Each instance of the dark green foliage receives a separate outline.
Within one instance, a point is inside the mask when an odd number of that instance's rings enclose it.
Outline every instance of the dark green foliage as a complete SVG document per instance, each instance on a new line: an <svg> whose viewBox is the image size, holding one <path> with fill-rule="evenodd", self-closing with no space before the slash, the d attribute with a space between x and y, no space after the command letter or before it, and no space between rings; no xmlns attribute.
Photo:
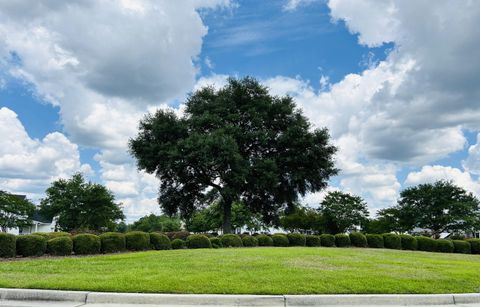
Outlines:
<svg viewBox="0 0 480 307"><path fill-rule="evenodd" d="M417 249L420 251L428 251L432 252L436 251L436 240L433 239L428 237L422 236L418 236L417 238L416 236L417 244Z"/></svg>
<svg viewBox="0 0 480 307"><path fill-rule="evenodd" d="M280 226L285 229L291 232L303 232L307 231L320 232L324 230L324 225L323 216L315 209L307 207L304 207L296 203L293 207L288 209L280 218Z"/></svg>
<svg viewBox="0 0 480 307"><path fill-rule="evenodd" d="M366 237L368 245L368 247L373 248L384 248L384 239L383 235L379 234L367 234Z"/></svg>
<svg viewBox="0 0 480 307"><path fill-rule="evenodd" d="M127 232L125 235L126 243L126 247L128 250L137 251L146 250L150 249L150 238L149 234L144 232L138 231L130 231L132 232Z"/></svg>
<svg viewBox="0 0 480 307"><path fill-rule="evenodd" d="M209 238L213 249L214 248L219 248L223 247L222 242L221 244L221 239L218 237L212 237L210 238Z"/></svg>
<svg viewBox="0 0 480 307"><path fill-rule="evenodd" d="M450 240L441 239L436 241L436 250L437 252L448 253L453 253L454 249L454 245L452 241Z"/></svg>
<svg viewBox="0 0 480 307"><path fill-rule="evenodd" d="M233 234L226 234L221 237L222 246L225 247L242 247L243 245L242 238L241 240L240 236Z"/></svg>
<svg viewBox="0 0 480 307"><path fill-rule="evenodd" d="M328 179L337 173L333 158L336 148L329 143L330 139L328 129L314 129L289 96L281 97L270 95L267 88L254 79L249 77L241 79L229 79L226 86L218 90L212 87L204 87L188 97L183 117L178 117L173 111L159 110L154 114L148 114L140 123L139 136L129 141L130 152L136 157L139 168L160 178L159 203L167 214L181 213L182 217L188 218L204 203L205 198L221 197L223 202L222 223L224 233L231 233L232 204L239 199L252 212L258 212L266 223L274 221L280 210L288 203L295 202L300 195L321 190L327 186Z"/></svg>
<svg viewBox="0 0 480 307"><path fill-rule="evenodd" d="M283 234L275 234L271 236L273 242L273 246L280 247L285 247L289 246L289 241L287 236Z"/></svg>
<svg viewBox="0 0 480 307"><path fill-rule="evenodd" d="M17 236L16 243L16 251L17 255L20 255L24 257L37 256L42 256L46 251L47 245L47 241L44 237L36 235L23 235Z"/></svg>
<svg viewBox="0 0 480 307"><path fill-rule="evenodd" d="M307 235L306 238L306 246L312 247L316 247L321 246L321 241L319 236L315 235Z"/></svg>
<svg viewBox="0 0 480 307"><path fill-rule="evenodd" d="M469 242L464 240L452 240L454 247L454 251L455 253L470 254L471 252L471 247Z"/></svg>
<svg viewBox="0 0 480 307"><path fill-rule="evenodd" d="M151 215L145 216L134 222L131 226L131 230L147 232L165 232L180 231L181 227L181 223L179 219L170 217L164 215L158 216L153 214L149 214Z"/></svg>
<svg viewBox="0 0 480 307"><path fill-rule="evenodd" d="M480 254L480 239L467 239L467 242L469 242L471 246L471 253L474 254Z"/></svg>
<svg viewBox="0 0 480 307"><path fill-rule="evenodd" d="M157 233L150 233L150 242L153 249L158 250L167 250L171 249L171 244L170 240L165 234Z"/></svg>
<svg viewBox="0 0 480 307"><path fill-rule="evenodd" d="M199 234L194 234L187 237L187 238L186 244L187 242L187 247L191 249L204 248L212 248L211 242L207 236Z"/></svg>
<svg viewBox="0 0 480 307"><path fill-rule="evenodd" d="M402 249L401 240L400 236L396 234L388 233L384 234L383 233L384 242L384 246L385 248L394 249Z"/></svg>
<svg viewBox="0 0 480 307"><path fill-rule="evenodd" d="M185 241L181 239L175 239L171 241L172 250L173 249L185 249L186 247Z"/></svg>
<svg viewBox="0 0 480 307"><path fill-rule="evenodd" d="M321 242L321 246L328 247L334 247L335 245L335 236L330 234L323 234L321 235L320 236Z"/></svg>
<svg viewBox="0 0 480 307"><path fill-rule="evenodd" d="M70 233L66 232L37 232L32 234L37 235L39 235L45 238L47 241L54 238L63 237L70 237L71 235Z"/></svg>
<svg viewBox="0 0 480 307"><path fill-rule="evenodd" d="M348 247L351 245L350 238L347 234L336 234L335 237L335 245L338 247Z"/></svg>
<svg viewBox="0 0 480 307"><path fill-rule="evenodd" d="M21 196L8 193L4 191L0 190L0 232L6 232L8 228L20 228L28 226L31 224L31 219L35 211L35 205L25 198Z"/></svg>
<svg viewBox="0 0 480 307"><path fill-rule="evenodd" d="M288 233L287 236L289 242L289 246L305 246L306 244L306 238L304 234L294 233Z"/></svg>
<svg viewBox="0 0 480 307"><path fill-rule="evenodd" d="M254 247L258 246L258 241L255 237L247 235L242 238L243 246L246 247Z"/></svg>
<svg viewBox="0 0 480 307"><path fill-rule="evenodd" d="M101 243L101 251L104 253L114 253L124 251L126 248L126 241L124 233L108 232L100 235Z"/></svg>
<svg viewBox="0 0 480 307"><path fill-rule="evenodd" d="M259 246L273 246L273 241L271 237L267 235L263 234L259 234L261 235L257 235L256 237Z"/></svg>
<svg viewBox="0 0 480 307"><path fill-rule="evenodd" d="M16 236L11 234L0 232L0 258L6 258L15 257L16 253Z"/></svg>
<svg viewBox="0 0 480 307"><path fill-rule="evenodd" d="M73 242L70 236L58 236L57 238L53 238L47 241L47 250L48 254L58 256L67 256L72 254L73 248Z"/></svg>
<svg viewBox="0 0 480 307"><path fill-rule="evenodd" d="M187 237L191 235L191 233L187 231L175 231L173 232L167 232L166 234L169 238L172 241L176 239L180 239L184 241L185 241Z"/></svg>
<svg viewBox="0 0 480 307"><path fill-rule="evenodd" d="M349 234L351 245L355 247L366 247L367 245L367 240L366 236L362 233L358 232L353 232Z"/></svg>
<svg viewBox="0 0 480 307"><path fill-rule="evenodd" d="M416 237L410 235L404 234L402 234L400 235L402 248L404 250L417 250L417 241Z"/></svg>
<svg viewBox="0 0 480 307"><path fill-rule="evenodd" d="M80 234L73 236L73 250L76 255L96 254L100 253L101 249L101 241L100 237L92 234Z"/></svg>

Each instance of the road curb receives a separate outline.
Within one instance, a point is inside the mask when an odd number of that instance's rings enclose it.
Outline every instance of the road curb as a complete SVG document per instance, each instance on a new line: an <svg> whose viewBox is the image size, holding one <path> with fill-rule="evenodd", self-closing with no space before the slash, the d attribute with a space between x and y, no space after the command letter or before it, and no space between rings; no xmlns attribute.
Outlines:
<svg viewBox="0 0 480 307"><path fill-rule="evenodd" d="M381 305L444 305L467 304L480 304L480 293L454 294L394 294L388 295L384 294L372 295L367 294L355 295L231 295L209 294L158 294L136 293L119 293L51 290L21 289L10 289L0 288L0 300L19 301L50 301L79 302L87 304L144 304L213 306L218 305L247 306L319 306L328 305L332 306Z"/></svg>

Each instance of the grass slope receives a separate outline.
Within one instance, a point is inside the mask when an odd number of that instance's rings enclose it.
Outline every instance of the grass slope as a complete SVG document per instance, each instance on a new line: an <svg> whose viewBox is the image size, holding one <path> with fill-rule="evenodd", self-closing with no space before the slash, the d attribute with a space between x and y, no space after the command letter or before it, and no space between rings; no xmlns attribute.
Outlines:
<svg viewBox="0 0 480 307"><path fill-rule="evenodd" d="M480 292L480 256L385 250L346 248L243 248L239 249L154 251L111 255L48 259L31 259L8 261L0 261L0 287L56 289L126 292L261 294L309 294L332 293L445 293Z"/></svg>

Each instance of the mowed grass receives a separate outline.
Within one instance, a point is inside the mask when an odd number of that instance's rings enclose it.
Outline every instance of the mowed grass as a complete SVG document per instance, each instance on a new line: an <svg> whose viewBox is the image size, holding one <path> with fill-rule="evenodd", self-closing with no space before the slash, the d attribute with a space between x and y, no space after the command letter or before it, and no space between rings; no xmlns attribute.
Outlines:
<svg viewBox="0 0 480 307"><path fill-rule="evenodd" d="M350 248L272 248L210 249L158 251L66 258L44 258L0 261L0 287L55 289L125 292L184 293L265 294L321 294L344 293L447 293L480 292L480 256L403 251Z"/></svg>

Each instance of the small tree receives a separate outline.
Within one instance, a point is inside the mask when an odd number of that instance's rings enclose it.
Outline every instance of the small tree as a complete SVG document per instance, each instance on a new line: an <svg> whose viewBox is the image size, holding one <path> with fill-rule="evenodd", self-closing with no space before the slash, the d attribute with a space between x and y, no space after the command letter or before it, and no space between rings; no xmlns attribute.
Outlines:
<svg viewBox="0 0 480 307"><path fill-rule="evenodd" d="M478 199L470 193L448 181L438 181L434 183L422 184L412 187L406 189L401 192L398 204L394 207L399 225L405 229L411 230L415 227L429 229L433 237L438 238L441 233L447 231L456 231L473 232L480 229L480 204Z"/></svg>
<svg viewBox="0 0 480 307"><path fill-rule="evenodd" d="M179 219L177 218L165 216L163 215L159 216L151 214L143 217L131 225L131 230L137 230L147 232L152 232L156 231L161 232L166 232L177 231L181 230L181 224Z"/></svg>
<svg viewBox="0 0 480 307"><path fill-rule="evenodd" d="M295 206L280 217L280 226L283 228L292 232L299 232L304 233L308 231L312 231L318 233L324 232L324 221L322 216L317 210L310 208L298 205Z"/></svg>
<svg viewBox="0 0 480 307"><path fill-rule="evenodd" d="M324 219L326 232L333 234L346 232L348 230L354 230L355 226L362 226L367 221L369 214L367 206L363 199L361 197L337 191L328 193L320 205L319 211L322 215Z"/></svg>
<svg viewBox="0 0 480 307"><path fill-rule="evenodd" d="M98 230L114 229L116 221L123 220L124 216L119 204L115 203L114 195L105 187L101 185L85 181L81 174L76 174L68 180L63 179L55 180L46 191L46 198L42 199L40 207L40 212L44 215L50 217L58 216L58 225L60 229L65 231L80 230Z"/></svg>
<svg viewBox="0 0 480 307"><path fill-rule="evenodd" d="M31 203L28 199L20 196L11 194L0 190L0 227L2 232L6 232L8 228L20 228L31 225L32 220L31 219L33 214L35 210L35 205Z"/></svg>

